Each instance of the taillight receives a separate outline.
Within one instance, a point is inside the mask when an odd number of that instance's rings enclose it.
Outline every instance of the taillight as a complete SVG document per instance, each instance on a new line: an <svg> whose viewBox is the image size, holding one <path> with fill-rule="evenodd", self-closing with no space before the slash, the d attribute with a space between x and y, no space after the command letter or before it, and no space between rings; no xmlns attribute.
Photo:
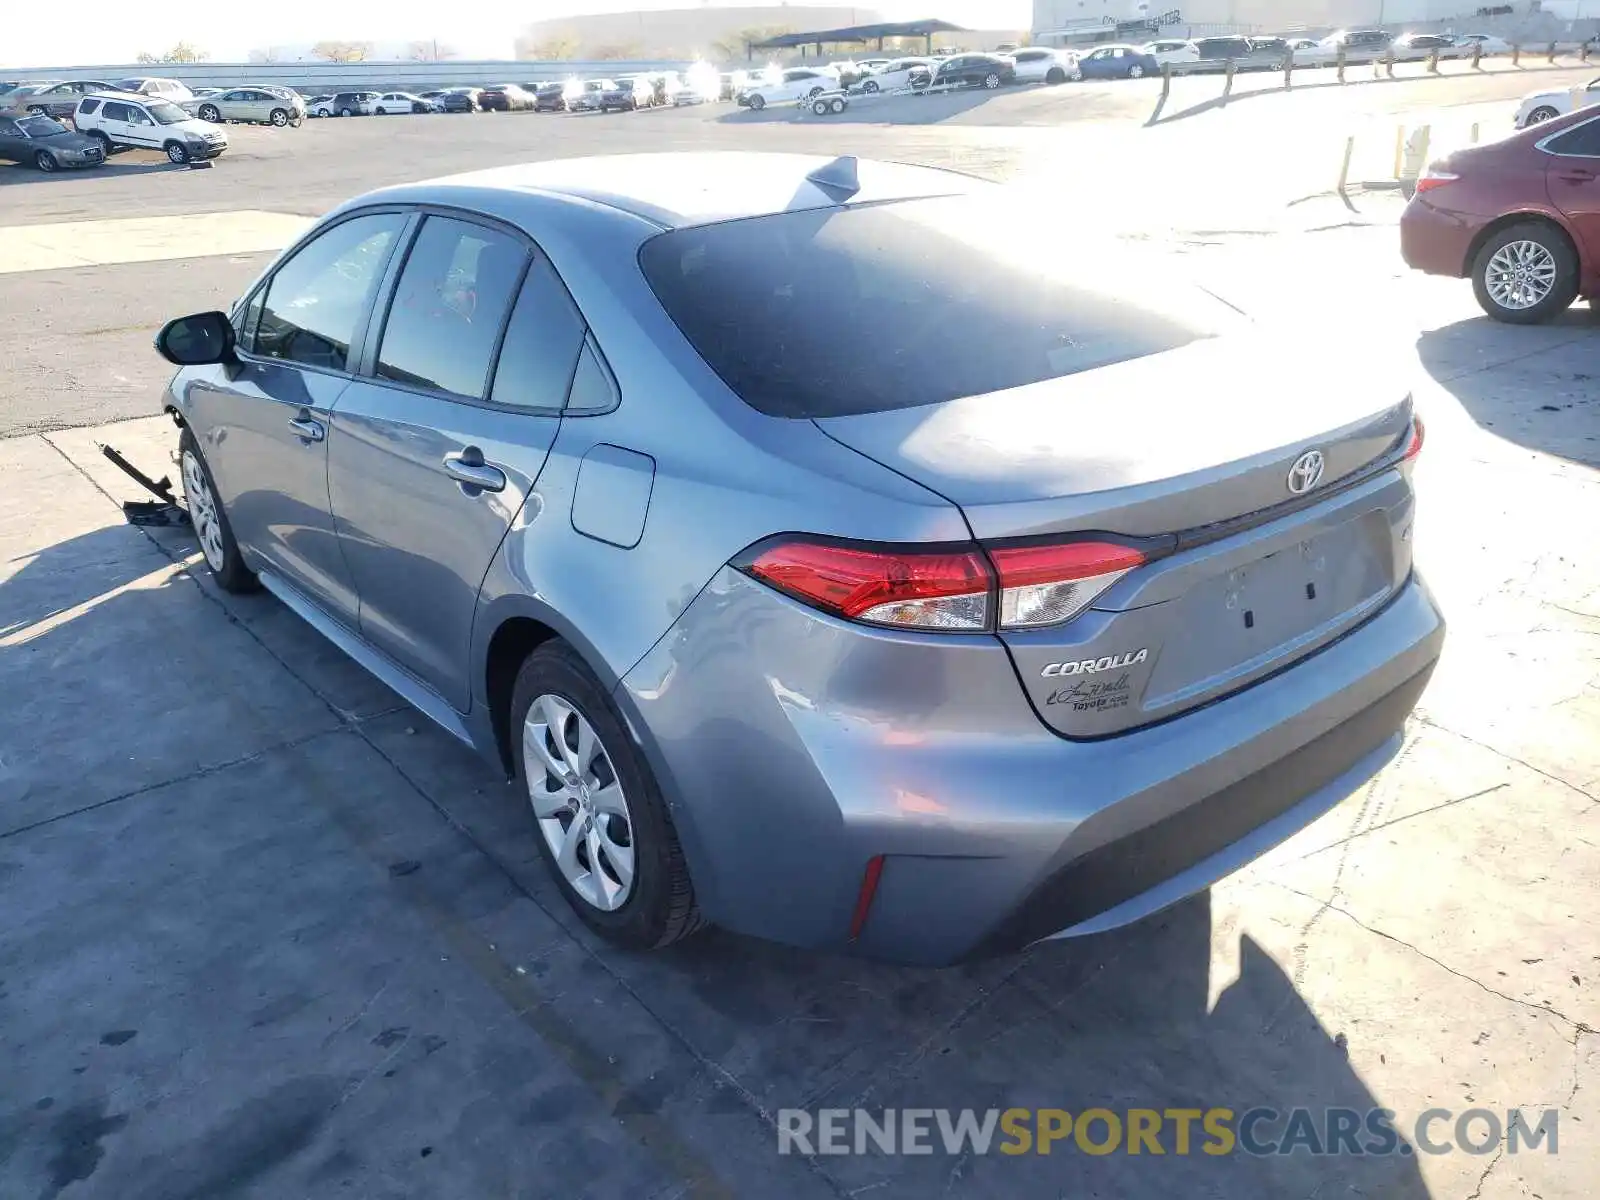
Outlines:
<svg viewBox="0 0 1600 1200"><path fill-rule="evenodd" d="M1056 625L1072 619L1115 582L1147 559L1138 549L1112 543L1085 541L1041 545L992 548L989 552L999 574L999 626L1004 629L1030 628Z"/></svg>
<svg viewBox="0 0 1600 1200"><path fill-rule="evenodd" d="M1425 428L1421 418L1414 415L1402 457L1403 461L1413 460L1419 455L1424 443L1425 435Z"/></svg>
<svg viewBox="0 0 1600 1200"><path fill-rule="evenodd" d="M948 631L973 631L1038 628L1062 624L1079 614L1118 579L1148 560L1143 551L1120 544L1091 540L1017 546L979 547L927 548L884 548L798 537L781 539L756 547L735 563L744 571L795 598L836 616L883 626Z"/></svg>
<svg viewBox="0 0 1600 1200"><path fill-rule="evenodd" d="M1442 187L1459 180L1459 175L1435 168L1431 168L1416 181L1415 194L1421 194Z"/></svg>
<svg viewBox="0 0 1600 1200"><path fill-rule="evenodd" d="M888 626L951 630L983 630L989 627L990 575L978 549L934 550L886 550L797 539L767 546L746 564L746 570L780 590L824 610L846 618Z"/></svg>

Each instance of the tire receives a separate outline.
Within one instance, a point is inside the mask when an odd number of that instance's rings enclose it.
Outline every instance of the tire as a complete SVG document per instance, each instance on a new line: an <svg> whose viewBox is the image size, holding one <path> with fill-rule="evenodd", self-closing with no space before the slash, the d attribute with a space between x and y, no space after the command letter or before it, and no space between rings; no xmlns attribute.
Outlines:
<svg viewBox="0 0 1600 1200"><path fill-rule="evenodd" d="M1533 110L1528 116L1525 127L1546 122L1560 115L1552 106L1544 105Z"/></svg>
<svg viewBox="0 0 1600 1200"><path fill-rule="evenodd" d="M991 72L985 78L983 82L984 86L987 90L997 90L1001 85L1002 80L998 73Z"/></svg>
<svg viewBox="0 0 1600 1200"><path fill-rule="evenodd" d="M820 85L810 90L807 94L807 98L814 101L818 96L822 94L824 90Z"/></svg>
<svg viewBox="0 0 1600 1200"><path fill-rule="evenodd" d="M279 108L272 110L269 116L269 121L273 126L281 128L287 126L289 122L289 111Z"/></svg>
<svg viewBox="0 0 1600 1200"><path fill-rule="evenodd" d="M222 589L230 593L241 594L259 590L261 585L256 575L245 566L222 504L216 497L215 485L192 431L184 427L179 442L180 465L185 497L194 530L208 571Z"/></svg>
<svg viewBox="0 0 1600 1200"><path fill-rule="evenodd" d="M1139 79L1144 77L1145 71L1142 65L1137 63L1130 66L1128 73L1128 78L1133 79Z"/></svg>
<svg viewBox="0 0 1600 1200"><path fill-rule="evenodd" d="M839 114L845 111L847 106L845 101L840 98L835 98L830 103L829 107L831 112L835 114Z"/></svg>
<svg viewBox="0 0 1600 1200"><path fill-rule="evenodd" d="M534 842L571 908L590 929L608 940L632 950L652 950L676 942L702 927L683 853L664 801L648 765L607 694L575 650L557 638L540 645L521 666L514 686L510 726L516 784L530 805ZM588 725L595 743L590 759L573 769L577 728L574 718ZM630 849L633 865L630 879L624 885L612 853ZM583 833L572 844L572 857L564 868L558 853L575 824ZM565 786L547 762L584 781L581 790ZM624 816L598 799L616 786ZM593 870L597 851L600 871Z"/></svg>
<svg viewBox="0 0 1600 1200"><path fill-rule="evenodd" d="M1056 67L1049 70L1046 77L1046 83L1050 85L1059 85L1065 82L1067 78L1066 72L1061 67Z"/></svg>
<svg viewBox="0 0 1600 1200"><path fill-rule="evenodd" d="M1069 74L1068 78L1073 82L1082 82L1085 77L1084 73L1081 67L1075 66Z"/></svg>
<svg viewBox="0 0 1600 1200"><path fill-rule="evenodd" d="M828 114L829 110L829 106L827 102L819 99L812 102L811 108L815 115L820 116L824 116Z"/></svg>
<svg viewBox="0 0 1600 1200"><path fill-rule="evenodd" d="M1519 223L1501 230L1485 243L1473 261L1470 275L1478 304L1490 318L1504 323L1526 325L1545 322L1569 308L1577 297L1579 286L1579 258L1567 235L1552 224L1540 221ZM1542 285L1548 289L1536 300L1524 293L1528 303L1506 304L1497 293L1515 295L1519 289L1494 279L1506 267L1516 268L1519 257L1533 273L1534 287Z"/></svg>
<svg viewBox="0 0 1600 1200"><path fill-rule="evenodd" d="M338 116L347 118L354 115L353 110L348 107L344 107L339 110Z"/></svg>
<svg viewBox="0 0 1600 1200"><path fill-rule="evenodd" d="M30 115L40 115L49 116L48 111L44 106L36 105L28 106L27 113Z"/></svg>
<svg viewBox="0 0 1600 1200"><path fill-rule="evenodd" d="M169 141L164 145L164 150L169 160L175 164L184 164L190 161L190 155L188 150L181 142Z"/></svg>
<svg viewBox="0 0 1600 1200"><path fill-rule="evenodd" d="M60 164L52 154L44 150L39 150L34 157L34 164L39 171L46 173L54 173L60 169Z"/></svg>
<svg viewBox="0 0 1600 1200"><path fill-rule="evenodd" d="M861 85L864 93L873 94L880 91L880 84L875 80L869 79Z"/></svg>
<svg viewBox="0 0 1600 1200"><path fill-rule="evenodd" d="M197 116L202 120L212 123L221 123L221 118L220 111L213 105L209 104L201 105L197 112Z"/></svg>
<svg viewBox="0 0 1600 1200"><path fill-rule="evenodd" d="M88 136L92 137L100 144L105 158L109 159L116 150L108 135L103 130L95 129L88 132Z"/></svg>
<svg viewBox="0 0 1600 1200"><path fill-rule="evenodd" d="M753 111L760 111L764 108L766 103L763 97L759 94L752 94L749 98L748 107Z"/></svg>

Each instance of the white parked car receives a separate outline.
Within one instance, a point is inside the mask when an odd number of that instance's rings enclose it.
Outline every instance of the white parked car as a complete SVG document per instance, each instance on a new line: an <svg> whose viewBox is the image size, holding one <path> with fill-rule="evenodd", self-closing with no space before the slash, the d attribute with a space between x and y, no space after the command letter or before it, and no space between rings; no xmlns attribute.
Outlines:
<svg viewBox="0 0 1600 1200"><path fill-rule="evenodd" d="M73 116L76 130L100 140L108 155L115 148L149 149L163 152L173 163L186 163L192 160L216 158L228 148L228 134L215 125L201 120L167 100L133 93L108 92L82 98Z"/></svg>
<svg viewBox="0 0 1600 1200"><path fill-rule="evenodd" d="M1466 43L1469 55L1471 51L1470 43L1478 43L1482 48L1482 56L1510 54L1513 48L1510 42L1498 36L1479 33L1469 33L1461 35L1457 38L1458 43Z"/></svg>
<svg viewBox="0 0 1600 1200"><path fill-rule="evenodd" d="M1515 118L1515 124L1518 129L1542 123L1581 108L1600 104L1600 77L1579 88L1546 90L1529 94L1520 102Z"/></svg>
<svg viewBox="0 0 1600 1200"><path fill-rule="evenodd" d="M1168 64L1179 65L1199 62L1201 57L1199 50L1192 41L1175 39L1153 41L1143 47L1144 52L1152 56L1159 64L1164 66Z"/></svg>
<svg viewBox="0 0 1600 1200"><path fill-rule="evenodd" d="M1039 83L1060 84L1067 81L1071 68L1072 58L1055 49L1044 47L1027 47L1010 52L1009 57L1016 63L1016 83Z"/></svg>
<svg viewBox="0 0 1600 1200"><path fill-rule="evenodd" d="M891 60L879 71L860 82L855 90L870 93L882 91L891 92L911 87L913 78L918 76L930 81L935 69L935 60L924 58L905 58Z"/></svg>
<svg viewBox="0 0 1600 1200"><path fill-rule="evenodd" d="M181 105L186 101L193 98L195 93L185 84L177 80L154 77L133 77L119 81L117 86L121 91L166 99Z"/></svg>
<svg viewBox="0 0 1600 1200"><path fill-rule="evenodd" d="M782 71L777 79L751 88L739 98L739 103L757 111L769 105L809 99L822 92L837 90L840 86L837 76L821 68L791 68Z"/></svg>
<svg viewBox="0 0 1600 1200"><path fill-rule="evenodd" d="M404 92L390 92L381 94L372 102L372 114L377 115L395 115L437 111L435 104L416 95Z"/></svg>

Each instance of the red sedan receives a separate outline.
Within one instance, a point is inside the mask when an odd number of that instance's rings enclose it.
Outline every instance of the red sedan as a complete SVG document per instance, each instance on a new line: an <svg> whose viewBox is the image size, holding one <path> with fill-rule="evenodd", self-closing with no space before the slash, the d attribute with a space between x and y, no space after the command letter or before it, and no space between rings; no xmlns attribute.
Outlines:
<svg viewBox="0 0 1600 1200"><path fill-rule="evenodd" d="M1471 279L1478 301L1490 318L1527 325L1547 320L1567 309L1579 297L1600 297L1600 111L1589 108L1532 127L1499 142L1464 149L1434 163L1422 178L1401 220L1402 255L1409 266L1433 274Z"/></svg>

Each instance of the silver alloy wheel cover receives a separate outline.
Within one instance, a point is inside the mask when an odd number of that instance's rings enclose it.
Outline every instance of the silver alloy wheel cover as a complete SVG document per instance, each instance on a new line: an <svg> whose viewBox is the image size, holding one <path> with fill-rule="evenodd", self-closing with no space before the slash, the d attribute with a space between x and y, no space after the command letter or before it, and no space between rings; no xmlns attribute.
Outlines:
<svg viewBox="0 0 1600 1200"><path fill-rule="evenodd" d="M615 911L631 897L636 871L635 846L629 808L609 754L591 725L572 702L551 694L540 694L529 708L522 734L523 773L538 826L564 879L585 902L603 912Z"/></svg>
<svg viewBox="0 0 1600 1200"><path fill-rule="evenodd" d="M207 562L213 571L220 572L224 569L226 558L220 519L215 499L198 458L192 450L185 450L182 456L184 487L192 525Z"/></svg>
<svg viewBox="0 0 1600 1200"><path fill-rule="evenodd" d="M167 156L169 160L175 163L180 163L184 162L187 156L187 152L175 143L167 148Z"/></svg>
<svg viewBox="0 0 1600 1200"><path fill-rule="evenodd" d="M1494 253L1485 268L1485 288L1494 303L1505 310L1523 311L1541 304L1554 289L1558 269L1555 257L1547 247L1535 241L1520 240L1507 243Z"/></svg>
<svg viewBox="0 0 1600 1200"><path fill-rule="evenodd" d="M1559 114L1553 109L1546 106L1542 106L1533 110L1529 115L1528 124L1536 124L1545 122L1555 118Z"/></svg>

